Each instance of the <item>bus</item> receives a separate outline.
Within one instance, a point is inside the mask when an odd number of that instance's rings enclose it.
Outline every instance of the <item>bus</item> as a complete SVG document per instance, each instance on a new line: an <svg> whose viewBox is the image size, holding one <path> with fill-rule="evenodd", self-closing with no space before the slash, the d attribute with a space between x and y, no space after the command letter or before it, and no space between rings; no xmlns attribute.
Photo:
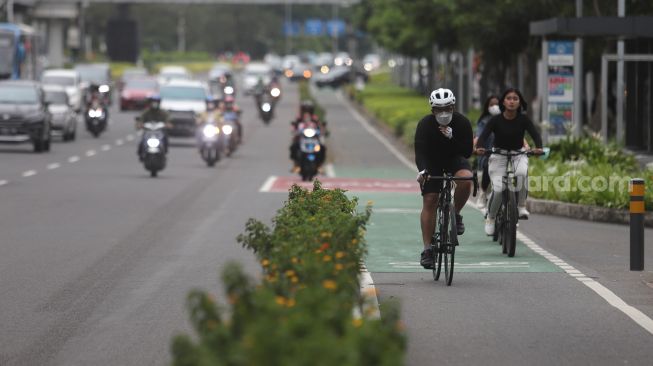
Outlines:
<svg viewBox="0 0 653 366"><path fill-rule="evenodd" d="M5 23L0 23L0 79L19 79L36 80L40 74L37 34L33 28L23 24Z"/></svg>

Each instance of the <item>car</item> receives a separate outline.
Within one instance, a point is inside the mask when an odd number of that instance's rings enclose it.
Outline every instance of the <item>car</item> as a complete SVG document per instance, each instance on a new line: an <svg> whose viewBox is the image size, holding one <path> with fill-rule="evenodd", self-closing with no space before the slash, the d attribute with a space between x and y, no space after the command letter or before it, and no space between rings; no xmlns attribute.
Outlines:
<svg viewBox="0 0 653 366"><path fill-rule="evenodd" d="M347 52L340 52L335 55L334 60L333 62L335 66L351 66L353 65L353 61L352 59Z"/></svg>
<svg viewBox="0 0 653 366"><path fill-rule="evenodd" d="M277 55L272 53L269 53L264 56L264 62L270 66L276 75L280 75L279 76L283 74L283 61L281 57Z"/></svg>
<svg viewBox="0 0 653 366"><path fill-rule="evenodd" d="M143 78L148 76L148 72L147 69L140 67L133 68L129 68L124 70L118 82L117 87L119 91L122 91L128 80L135 78Z"/></svg>
<svg viewBox="0 0 653 366"><path fill-rule="evenodd" d="M309 64L302 61L300 57L295 55L289 55L284 58L283 64L284 70L284 74L288 79L293 80L309 79L314 75Z"/></svg>
<svg viewBox="0 0 653 366"><path fill-rule="evenodd" d="M65 88L57 85L43 85L43 89L45 96L45 100L48 106L48 110L52 116L51 121L51 126L52 128L51 135L61 137L63 141L72 141L76 139L77 115L69 101L68 95Z"/></svg>
<svg viewBox="0 0 653 366"><path fill-rule="evenodd" d="M216 80L226 75L226 74L231 73L230 69L227 65L219 63L214 65L213 65L211 69L209 71L208 78L211 80Z"/></svg>
<svg viewBox="0 0 653 366"><path fill-rule="evenodd" d="M0 81L0 143L32 143L35 152L49 151L51 139L51 116L40 83L33 81L14 80L10 81Z"/></svg>
<svg viewBox="0 0 653 366"><path fill-rule="evenodd" d="M158 94L159 85L156 79L152 77L139 77L127 80L127 81L120 94L120 108L122 111L127 110L139 110L144 108L147 104L147 100L150 96Z"/></svg>
<svg viewBox="0 0 653 366"><path fill-rule="evenodd" d="M104 63L96 63L94 64L79 64L75 65L74 69L79 72L82 81L81 83L83 91L84 101L86 102L90 95L89 88L92 84L99 86L99 91L108 105L111 105L113 100L112 93L113 84L109 65Z"/></svg>
<svg viewBox="0 0 653 366"><path fill-rule="evenodd" d="M257 84L259 79L263 79L262 80L265 86L271 81L273 72L272 68L268 65L264 63L250 63L245 67L244 72L243 83L243 87L245 95L252 95Z"/></svg>
<svg viewBox="0 0 653 366"><path fill-rule="evenodd" d="M196 115L205 112L207 102L210 98L210 93L207 85L203 82L195 80L172 80L160 86L159 93L161 100L160 108L169 112L172 126L168 131L170 136L184 136L189 137L195 135L196 121Z"/></svg>
<svg viewBox="0 0 653 366"><path fill-rule="evenodd" d="M381 65L381 57L377 54L367 54L363 59L363 63L365 71L370 72L379 69Z"/></svg>
<svg viewBox="0 0 653 366"><path fill-rule="evenodd" d="M330 69L328 73L324 74L318 74L315 78L315 85L320 88L329 86L330 87L335 88L339 87L344 84L351 82L352 73L350 67L342 66L335 66ZM365 72L360 70L356 68L354 72L356 78L361 80L367 83L369 76Z"/></svg>
<svg viewBox="0 0 653 366"><path fill-rule="evenodd" d="M67 94L69 102L76 112L80 112L83 105L83 89L81 85L81 75L77 71L70 69L51 69L43 72L41 76L41 83L44 85L56 85L64 87Z"/></svg>
<svg viewBox="0 0 653 366"><path fill-rule="evenodd" d="M160 70L157 78L160 85L161 84L166 83L170 81L179 79L184 80L189 80L193 78L190 73L185 67L181 66L172 66L163 66Z"/></svg>
<svg viewBox="0 0 653 366"><path fill-rule="evenodd" d="M319 72L323 74L328 73L329 69L333 67L333 63L334 59L333 54L328 52L322 52L315 57L313 61L313 65L315 72Z"/></svg>

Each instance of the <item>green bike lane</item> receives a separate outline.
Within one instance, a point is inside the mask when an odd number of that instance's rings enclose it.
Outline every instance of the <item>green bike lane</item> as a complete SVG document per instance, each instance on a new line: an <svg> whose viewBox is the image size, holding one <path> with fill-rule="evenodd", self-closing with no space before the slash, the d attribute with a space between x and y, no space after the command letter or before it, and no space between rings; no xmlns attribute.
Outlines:
<svg viewBox="0 0 653 366"><path fill-rule="evenodd" d="M400 192L377 192L354 190L348 192L349 197L358 197L361 211L368 204L372 204L372 214L367 227L366 239L368 247L366 265L369 272L425 272L419 264L419 254L422 249L420 224L421 196L417 190L417 183L410 180L411 171L404 169L385 170L373 169L342 169L335 166L334 171L338 178L376 178L404 180L415 185L415 192L410 193ZM484 233L483 217L482 212L467 204L462 211L466 228L465 234L460 237L460 244L457 248L454 260L456 272L562 272L562 270L518 240L515 258L510 258L501 253L501 246Z"/></svg>

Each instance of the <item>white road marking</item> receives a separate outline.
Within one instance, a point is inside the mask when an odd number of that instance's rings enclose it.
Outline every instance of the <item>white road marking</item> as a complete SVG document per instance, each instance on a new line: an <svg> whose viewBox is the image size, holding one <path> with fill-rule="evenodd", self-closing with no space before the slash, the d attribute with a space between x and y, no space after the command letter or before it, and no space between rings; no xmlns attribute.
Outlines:
<svg viewBox="0 0 653 366"><path fill-rule="evenodd" d="M326 176L330 178L334 178L336 176L333 164L329 163L325 165L325 172Z"/></svg>
<svg viewBox="0 0 653 366"><path fill-rule="evenodd" d="M269 192L270 190L277 178L276 176L270 176L264 183L261 187L260 186L259 192Z"/></svg>
<svg viewBox="0 0 653 366"><path fill-rule="evenodd" d="M101 149L103 151L109 151L111 149L111 145L107 144L106 144L102 146Z"/></svg>
<svg viewBox="0 0 653 366"><path fill-rule="evenodd" d="M68 162L70 163L74 163L79 161L80 159L80 157L78 156L72 156L68 158Z"/></svg>
<svg viewBox="0 0 653 366"><path fill-rule="evenodd" d="M115 142L116 145L119 146L123 145L124 143L125 142L121 139L117 139Z"/></svg>
<svg viewBox="0 0 653 366"><path fill-rule="evenodd" d="M355 118L370 134L376 138L399 160L411 170L416 170L415 162L412 162L407 158L400 152L382 135L373 127L352 107L345 101L340 93L336 93L337 98L342 102L349 111Z"/></svg>
<svg viewBox="0 0 653 366"><path fill-rule="evenodd" d="M58 168L62 166L61 165L60 163L51 163L53 164L49 164L47 167L48 170L53 170Z"/></svg>
<svg viewBox="0 0 653 366"><path fill-rule="evenodd" d="M22 173L23 178L24 177L28 177L33 176L37 174L37 171L35 170L29 170Z"/></svg>
<svg viewBox="0 0 653 366"><path fill-rule="evenodd" d="M96 155L96 151L94 150L89 150L88 151L87 150L85 154L87 157L91 157L95 155Z"/></svg>
<svg viewBox="0 0 653 366"><path fill-rule="evenodd" d="M0 180L0 186L4 186L4 185L8 184L8 181L6 180Z"/></svg>

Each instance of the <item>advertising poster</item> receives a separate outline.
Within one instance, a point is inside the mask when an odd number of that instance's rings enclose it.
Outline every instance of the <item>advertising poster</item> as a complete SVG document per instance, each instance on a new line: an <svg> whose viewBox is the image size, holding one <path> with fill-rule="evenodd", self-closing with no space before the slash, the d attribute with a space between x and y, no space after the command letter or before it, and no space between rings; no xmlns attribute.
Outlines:
<svg viewBox="0 0 653 366"><path fill-rule="evenodd" d="M548 86L548 99L549 105L548 112L549 114L548 119L551 125L550 133L553 135L564 135L573 123L574 81L574 43L571 41L550 41L548 45L548 74L547 78Z"/></svg>

